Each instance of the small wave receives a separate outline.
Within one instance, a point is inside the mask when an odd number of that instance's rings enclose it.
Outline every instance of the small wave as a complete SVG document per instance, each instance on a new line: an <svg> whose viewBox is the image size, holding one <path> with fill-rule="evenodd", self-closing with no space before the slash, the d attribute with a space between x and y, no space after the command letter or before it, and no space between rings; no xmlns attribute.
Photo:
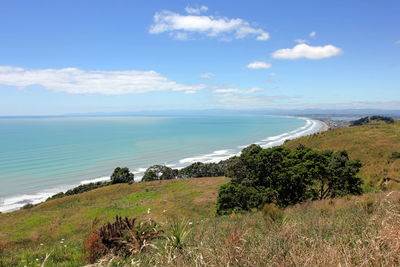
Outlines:
<svg viewBox="0 0 400 267"><path fill-rule="evenodd" d="M65 191L71 188L71 186L62 186L60 187L43 190L37 193L31 194L24 194L0 199L0 212L7 212L16 210L22 207L27 204L31 203L32 204L37 204L44 201L48 198L52 196L57 193Z"/></svg>
<svg viewBox="0 0 400 267"><path fill-rule="evenodd" d="M227 149L225 150L217 150L209 154L206 154L198 156L185 158L180 160L179 163L182 164L191 164L197 162L209 163L213 162L217 162L228 158L231 157L237 153L232 149Z"/></svg>
<svg viewBox="0 0 400 267"><path fill-rule="evenodd" d="M107 177L101 177L93 179L88 180L84 180L80 182L80 186L81 185L92 183L107 181L110 181L110 177L109 176Z"/></svg>

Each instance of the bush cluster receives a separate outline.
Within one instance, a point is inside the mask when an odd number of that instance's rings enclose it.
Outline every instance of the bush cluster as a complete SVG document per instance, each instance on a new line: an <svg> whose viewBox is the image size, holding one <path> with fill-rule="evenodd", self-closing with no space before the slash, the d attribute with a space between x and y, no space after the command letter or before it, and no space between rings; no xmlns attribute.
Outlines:
<svg viewBox="0 0 400 267"><path fill-rule="evenodd" d="M393 118L385 116L375 115L374 116L366 117L361 118L357 120L351 122L351 126L359 126L368 124L372 121L383 121L383 122L391 124L395 122L395 121Z"/></svg>
<svg viewBox="0 0 400 267"><path fill-rule="evenodd" d="M226 175L232 178L231 182L221 187L219 193L217 205L217 214L228 214L233 212L250 210L254 208L260 208L266 203L274 203L280 207L284 207L302 202L308 199L320 199L331 198L351 194L362 194L361 188L362 180L356 176L362 166L359 160L350 160L346 151L317 151L301 146L293 150L281 146L272 148L264 149L257 145L251 145L243 150L240 156L229 159L226 169Z"/></svg>

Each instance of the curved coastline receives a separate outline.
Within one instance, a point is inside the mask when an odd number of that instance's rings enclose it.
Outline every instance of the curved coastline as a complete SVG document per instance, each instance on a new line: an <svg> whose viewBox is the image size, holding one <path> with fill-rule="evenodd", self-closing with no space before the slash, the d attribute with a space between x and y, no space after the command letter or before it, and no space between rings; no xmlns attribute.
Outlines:
<svg viewBox="0 0 400 267"><path fill-rule="evenodd" d="M110 180L110 176L106 176L93 179L82 180L79 184L69 185L65 185L50 189L45 190L32 194L14 195L16 196L7 197L3 199L0 208L0 212L10 212L18 209L29 203L36 204L40 203L46 200L46 199L59 192L63 192L77 186L77 185ZM324 122L306 117L280 116L282 117L302 119L306 122L303 126L292 131L280 134L281 135L271 136L254 143L264 148L267 148L283 144L287 140L292 139L328 130L329 128ZM181 159L177 163L168 165L167 166L179 169L198 161L206 163L214 162L218 162L239 154L242 149L250 144L240 145L231 149L224 149L216 150L211 153L185 158ZM132 171L135 175L135 181L140 181L146 168L137 168Z"/></svg>

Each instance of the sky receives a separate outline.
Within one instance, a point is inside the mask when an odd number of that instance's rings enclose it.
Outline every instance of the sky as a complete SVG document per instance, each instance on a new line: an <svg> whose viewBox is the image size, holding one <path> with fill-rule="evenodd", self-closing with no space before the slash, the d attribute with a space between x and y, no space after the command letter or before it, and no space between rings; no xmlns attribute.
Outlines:
<svg viewBox="0 0 400 267"><path fill-rule="evenodd" d="M152 110L257 109L303 109L307 108L338 109L359 108L400 109L400 1L396 0L276 1L257 0L237 1L222 1L108 0L0 0L0 116L37 115L52 115L101 112L127 112Z"/></svg>

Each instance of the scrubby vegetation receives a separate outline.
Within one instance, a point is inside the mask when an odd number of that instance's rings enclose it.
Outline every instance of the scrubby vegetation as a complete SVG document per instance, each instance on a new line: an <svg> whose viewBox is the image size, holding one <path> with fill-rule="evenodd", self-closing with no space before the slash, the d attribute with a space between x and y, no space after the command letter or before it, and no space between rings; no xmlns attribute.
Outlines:
<svg viewBox="0 0 400 267"><path fill-rule="evenodd" d="M227 166L226 174L233 179L230 183L221 187L217 205L217 213L221 214L261 208L266 203L276 203L279 207L284 207L302 202L309 199L322 199L338 197L350 194L362 194L361 188L362 180L356 176L361 166L359 160L350 160L346 151L317 151L300 145L294 150L283 147L278 147L263 149L255 144L243 149L241 155L231 160Z"/></svg>
<svg viewBox="0 0 400 267"><path fill-rule="evenodd" d="M60 198L77 194L82 194L80 193L86 192L99 188L110 185L112 183L108 182L94 182L96 183L92 183L84 184L80 185L72 189L68 190L64 193L65 192L60 192L52 196L45 201Z"/></svg>
<svg viewBox="0 0 400 267"><path fill-rule="evenodd" d="M105 224L100 228L92 233L85 245L85 249L88 261L92 263L101 258L109 255L114 256L127 257L133 254L141 253L147 249L152 247L152 240L160 238L163 231L158 229L158 224L152 220L149 220L137 223L137 218L123 218L117 216L115 222Z"/></svg>
<svg viewBox="0 0 400 267"><path fill-rule="evenodd" d="M196 162L186 167L181 169L178 174L178 178L187 178L212 177L216 177L223 176L225 171L223 164L224 163L206 163Z"/></svg>
<svg viewBox="0 0 400 267"><path fill-rule="evenodd" d="M375 115L374 116L366 117L361 118L357 120L351 122L351 126L358 126L365 125L377 122L382 122L391 124L395 122L395 121L393 118L385 116Z"/></svg>

